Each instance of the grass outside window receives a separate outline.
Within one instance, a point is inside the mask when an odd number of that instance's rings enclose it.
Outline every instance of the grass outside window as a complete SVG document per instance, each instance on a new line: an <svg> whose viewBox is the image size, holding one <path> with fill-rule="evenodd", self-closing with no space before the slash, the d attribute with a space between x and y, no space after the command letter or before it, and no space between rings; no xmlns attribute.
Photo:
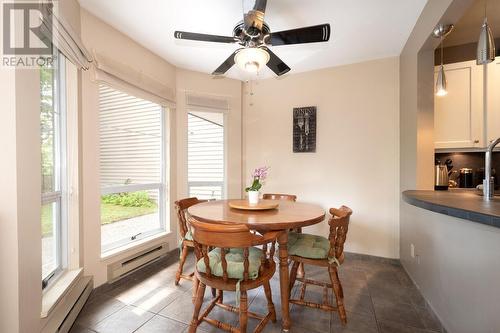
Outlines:
<svg viewBox="0 0 500 333"><path fill-rule="evenodd" d="M101 203L101 224L103 225L123 220L145 215L152 214L157 212L157 205L150 206L146 207L130 207L113 204Z"/></svg>
<svg viewBox="0 0 500 333"><path fill-rule="evenodd" d="M147 205L135 207L133 206L124 206L117 204L113 204L101 202L101 224L104 225L123 220L145 215L156 213L158 210L157 204L153 202ZM42 236L47 237L52 235L52 225L53 213L52 206L48 205L44 205L42 208L41 221L42 219Z"/></svg>

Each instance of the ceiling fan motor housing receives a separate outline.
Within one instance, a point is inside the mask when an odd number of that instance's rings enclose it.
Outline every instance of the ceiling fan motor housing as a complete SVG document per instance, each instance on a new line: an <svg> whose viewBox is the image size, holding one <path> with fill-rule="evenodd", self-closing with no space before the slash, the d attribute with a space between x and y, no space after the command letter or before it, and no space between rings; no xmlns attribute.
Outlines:
<svg viewBox="0 0 500 333"><path fill-rule="evenodd" d="M262 30L256 27L252 27L246 31L244 21L240 21L233 30L233 36L239 40L239 44L246 47L256 47L265 44L268 37L270 33L270 29L266 22L262 22Z"/></svg>

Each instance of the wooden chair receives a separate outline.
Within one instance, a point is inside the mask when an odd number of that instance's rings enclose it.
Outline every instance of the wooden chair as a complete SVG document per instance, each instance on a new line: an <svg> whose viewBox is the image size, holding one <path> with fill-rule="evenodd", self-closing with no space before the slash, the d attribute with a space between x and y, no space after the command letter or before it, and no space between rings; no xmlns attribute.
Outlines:
<svg viewBox="0 0 500 333"><path fill-rule="evenodd" d="M338 274L338 267L344 262L344 254L343 250L348 230L349 220L352 213L351 209L343 205L340 209L331 208L329 213L333 216L329 219L330 230L328 239L323 237L305 234L301 234L289 235L289 251L292 264L290 276L290 291L297 280L302 282L299 299L290 299L290 303L301 305L328 311L337 311L343 324L347 323L346 313L343 300L344 298L343 289ZM331 283L320 282L303 277L297 278L297 271L300 263L324 267L328 268ZM310 302L304 300L307 283L324 287L324 294L322 304ZM336 299L336 307L329 303L328 296L328 288L332 288ZM314 248L310 244L314 243Z"/></svg>
<svg viewBox="0 0 500 333"><path fill-rule="evenodd" d="M288 194L265 193L264 195L263 193L263 199L274 200L278 200L291 201L296 202L297 198L297 196L296 195ZM300 264L298 268L298 276L303 278L304 274L304 269L303 264ZM302 228L295 228L297 229L293 229L293 231L298 233L302 233Z"/></svg>
<svg viewBox="0 0 500 333"><path fill-rule="evenodd" d="M207 201L208 200L200 200L195 197L192 197L179 200L175 202L175 206L178 217L178 223L180 239L180 251L181 251L178 269L176 273L175 285L179 285L179 282L181 278L193 281L194 272L187 275L183 274L183 268L188 254L189 248L194 248L194 243L192 239L191 233L188 228L186 220L186 210L190 207L196 204Z"/></svg>
<svg viewBox="0 0 500 333"><path fill-rule="evenodd" d="M275 241L279 232L274 232L261 235L251 233L246 225L204 223L190 218L189 222L193 235L198 262L195 267L195 275L199 282L193 316L189 329L189 333L195 333L200 323L204 321L220 329L234 333L245 333L247 329L248 317L255 318L261 320L253 332L261 332L269 320L276 322L276 314L272 299L269 281L275 273L275 263L273 259L275 248ZM268 313L264 316L248 311L247 291L263 285L268 304ZM207 317L215 306L233 312L239 313L239 328ZM210 303L200 317L200 313L207 285L217 290L217 295ZM223 303L223 291L232 291L239 292L239 307L234 306ZM253 246L262 245L262 250ZM272 245L268 252L268 244Z"/></svg>

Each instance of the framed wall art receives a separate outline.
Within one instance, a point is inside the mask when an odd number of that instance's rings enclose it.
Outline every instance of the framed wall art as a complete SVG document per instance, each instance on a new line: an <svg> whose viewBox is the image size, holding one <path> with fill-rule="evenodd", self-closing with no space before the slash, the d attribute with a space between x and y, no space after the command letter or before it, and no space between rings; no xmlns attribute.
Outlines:
<svg viewBox="0 0 500 333"><path fill-rule="evenodd" d="M316 152L316 121L317 117L316 115L317 111L315 106L310 106L304 107L293 108L293 153L312 152Z"/></svg>

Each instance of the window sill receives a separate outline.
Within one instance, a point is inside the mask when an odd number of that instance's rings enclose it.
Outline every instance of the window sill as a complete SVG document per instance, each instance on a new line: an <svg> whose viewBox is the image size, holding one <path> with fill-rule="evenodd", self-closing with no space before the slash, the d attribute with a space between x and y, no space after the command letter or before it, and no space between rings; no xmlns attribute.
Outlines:
<svg viewBox="0 0 500 333"><path fill-rule="evenodd" d="M153 243L159 243L161 239L161 241L166 241L167 236L171 235L173 233L164 231L137 241L105 252L101 254L101 261L108 261L116 257L128 254L131 252L139 251L149 246Z"/></svg>
<svg viewBox="0 0 500 333"><path fill-rule="evenodd" d="M79 268L74 270L65 271L48 289L48 290L43 293L42 298L42 303L41 318L46 318L59 302L76 283L82 275L83 269Z"/></svg>

